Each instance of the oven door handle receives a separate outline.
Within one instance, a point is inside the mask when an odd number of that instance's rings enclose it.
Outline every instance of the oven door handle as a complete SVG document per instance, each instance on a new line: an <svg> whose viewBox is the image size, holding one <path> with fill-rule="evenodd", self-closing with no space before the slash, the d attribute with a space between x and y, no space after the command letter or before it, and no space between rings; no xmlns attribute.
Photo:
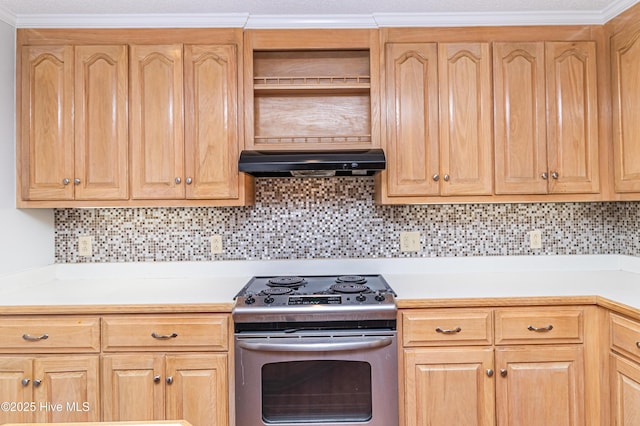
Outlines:
<svg viewBox="0 0 640 426"><path fill-rule="evenodd" d="M275 352L313 352L336 351L341 351L362 350L379 348L391 345L394 340L390 337L382 337L384 338L363 339L340 342L330 342L326 343L316 342L284 343L276 343L254 342L240 341L236 344L241 348L252 351Z"/></svg>

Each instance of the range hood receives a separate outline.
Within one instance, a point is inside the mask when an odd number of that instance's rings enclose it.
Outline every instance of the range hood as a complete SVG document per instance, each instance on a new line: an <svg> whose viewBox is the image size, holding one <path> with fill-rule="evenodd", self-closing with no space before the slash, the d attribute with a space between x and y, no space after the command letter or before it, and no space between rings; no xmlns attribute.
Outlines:
<svg viewBox="0 0 640 426"><path fill-rule="evenodd" d="M363 150L304 151L242 151L239 160L239 171L258 177L319 177L342 176L369 176L385 169L386 162L384 153L382 149L365 149Z"/></svg>

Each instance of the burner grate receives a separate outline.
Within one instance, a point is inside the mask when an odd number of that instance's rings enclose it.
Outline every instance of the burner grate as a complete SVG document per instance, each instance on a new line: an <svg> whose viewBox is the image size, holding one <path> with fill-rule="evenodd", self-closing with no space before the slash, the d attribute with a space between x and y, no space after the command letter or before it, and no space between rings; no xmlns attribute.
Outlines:
<svg viewBox="0 0 640 426"><path fill-rule="evenodd" d="M278 276L280 277L275 277L268 280L267 285L271 287L282 287L295 288L300 286L304 284L305 282L304 278L296 276Z"/></svg>
<svg viewBox="0 0 640 426"><path fill-rule="evenodd" d="M363 293L370 292L370 288L364 285L356 283L348 283L343 282L334 284L330 288L331 290L337 293L351 294L358 293Z"/></svg>

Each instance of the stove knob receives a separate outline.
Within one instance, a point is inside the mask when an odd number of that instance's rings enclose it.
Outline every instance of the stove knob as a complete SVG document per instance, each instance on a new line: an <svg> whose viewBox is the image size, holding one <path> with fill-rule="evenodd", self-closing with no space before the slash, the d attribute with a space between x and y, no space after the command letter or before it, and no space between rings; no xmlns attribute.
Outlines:
<svg viewBox="0 0 640 426"><path fill-rule="evenodd" d="M250 305L256 302L255 298L253 296L253 295L249 294L245 299L245 304Z"/></svg>
<svg viewBox="0 0 640 426"><path fill-rule="evenodd" d="M381 302L385 300L385 296L381 292L377 292L376 297L375 295L375 300L379 302Z"/></svg>
<svg viewBox="0 0 640 426"><path fill-rule="evenodd" d="M274 298L270 296L267 296L264 300L264 301L266 304L270 304L274 302Z"/></svg>
<svg viewBox="0 0 640 426"><path fill-rule="evenodd" d="M358 302L362 302L366 301L366 296L364 294L360 293L357 297L356 295L356 299Z"/></svg>

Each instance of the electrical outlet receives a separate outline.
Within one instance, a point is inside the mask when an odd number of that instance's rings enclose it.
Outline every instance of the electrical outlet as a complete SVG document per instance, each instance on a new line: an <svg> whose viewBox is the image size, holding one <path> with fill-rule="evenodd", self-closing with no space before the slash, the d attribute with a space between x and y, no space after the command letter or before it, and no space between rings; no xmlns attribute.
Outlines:
<svg viewBox="0 0 640 426"><path fill-rule="evenodd" d="M410 232L400 232L400 246L401 252L418 252L420 249L420 232L416 231Z"/></svg>
<svg viewBox="0 0 640 426"><path fill-rule="evenodd" d="M88 257L92 256L92 236L80 236L78 240L78 249L79 255L84 257Z"/></svg>
<svg viewBox="0 0 640 426"><path fill-rule="evenodd" d="M529 238L530 248L533 249L541 249L542 247L542 238L541 231L539 230L534 230L529 233Z"/></svg>
<svg viewBox="0 0 640 426"><path fill-rule="evenodd" d="M214 254L219 254L223 253L223 249L222 236L220 235L213 235L210 237L211 253Z"/></svg>

